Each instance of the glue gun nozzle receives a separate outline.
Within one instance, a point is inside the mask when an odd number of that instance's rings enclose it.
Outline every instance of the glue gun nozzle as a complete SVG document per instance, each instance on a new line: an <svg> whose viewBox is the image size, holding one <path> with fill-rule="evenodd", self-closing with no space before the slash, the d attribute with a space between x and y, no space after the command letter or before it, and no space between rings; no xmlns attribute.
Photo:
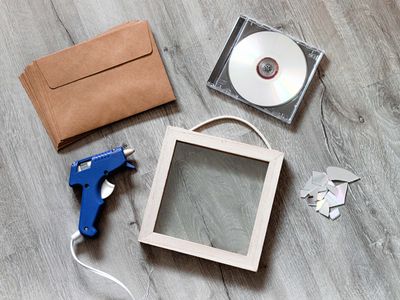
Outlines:
<svg viewBox="0 0 400 300"><path fill-rule="evenodd" d="M133 149L127 148L129 149L124 149L123 152L125 156L126 157L127 157L135 152L135 150Z"/></svg>

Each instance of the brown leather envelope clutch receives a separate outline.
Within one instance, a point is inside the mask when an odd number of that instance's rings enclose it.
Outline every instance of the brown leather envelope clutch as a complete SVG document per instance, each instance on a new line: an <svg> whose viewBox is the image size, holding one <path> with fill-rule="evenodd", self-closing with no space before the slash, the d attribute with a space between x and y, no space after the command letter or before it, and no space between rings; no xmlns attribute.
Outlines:
<svg viewBox="0 0 400 300"><path fill-rule="evenodd" d="M42 121L56 148L60 149L80 138L92 130L144 111L159 105L175 100L174 94L152 34L146 21L136 21L122 24L99 36L71 47L42 58L27 66L20 78L23 85Z"/></svg>

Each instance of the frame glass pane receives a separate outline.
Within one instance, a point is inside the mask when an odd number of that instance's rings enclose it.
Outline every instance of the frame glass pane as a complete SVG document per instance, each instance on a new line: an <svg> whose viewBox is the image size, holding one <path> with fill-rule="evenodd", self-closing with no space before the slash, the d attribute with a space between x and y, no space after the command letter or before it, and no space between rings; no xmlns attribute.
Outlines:
<svg viewBox="0 0 400 300"><path fill-rule="evenodd" d="M195 145L177 141L170 167L154 231L158 233L245 255L247 253L259 202L268 166L267 162L236 155Z"/></svg>

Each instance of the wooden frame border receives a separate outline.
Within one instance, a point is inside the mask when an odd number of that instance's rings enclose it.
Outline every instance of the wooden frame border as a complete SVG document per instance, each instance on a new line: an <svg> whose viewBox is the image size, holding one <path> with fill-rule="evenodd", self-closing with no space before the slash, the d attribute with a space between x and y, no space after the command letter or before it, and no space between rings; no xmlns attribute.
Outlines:
<svg viewBox="0 0 400 300"><path fill-rule="evenodd" d="M283 160L284 154L278 151L238 142L218 137L208 135L184 129L169 126L166 131L157 167L145 212L139 236L139 242L187 254L256 272L257 271L267 229L269 219ZM258 160L264 161L269 163L253 228L248 250L247 255L240 254L173 237L166 235L154 232L156 222L169 170L177 141L183 142L225 152Z"/></svg>

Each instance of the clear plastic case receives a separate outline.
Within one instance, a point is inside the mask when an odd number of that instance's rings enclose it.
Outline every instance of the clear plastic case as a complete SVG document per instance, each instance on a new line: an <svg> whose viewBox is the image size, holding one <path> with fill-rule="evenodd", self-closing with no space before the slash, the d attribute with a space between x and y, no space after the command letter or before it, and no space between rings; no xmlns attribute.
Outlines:
<svg viewBox="0 0 400 300"><path fill-rule="evenodd" d="M303 99L305 93L316 71L318 66L324 55L323 51L307 44L294 38L289 36L298 45L305 54L307 65L307 76L303 86L299 92L293 99L286 103L278 106L270 107L266 107L255 105L239 95L234 88L229 77L228 68L228 63L233 49L241 40L254 33L262 31L271 31L280 33L288 36L288 35L270 26L262 24L246 16L240 16L237 21L209 78L207 84L208 87L223 93L235 99L245 103L286 123L291 124L298 109Z"/></svg>

